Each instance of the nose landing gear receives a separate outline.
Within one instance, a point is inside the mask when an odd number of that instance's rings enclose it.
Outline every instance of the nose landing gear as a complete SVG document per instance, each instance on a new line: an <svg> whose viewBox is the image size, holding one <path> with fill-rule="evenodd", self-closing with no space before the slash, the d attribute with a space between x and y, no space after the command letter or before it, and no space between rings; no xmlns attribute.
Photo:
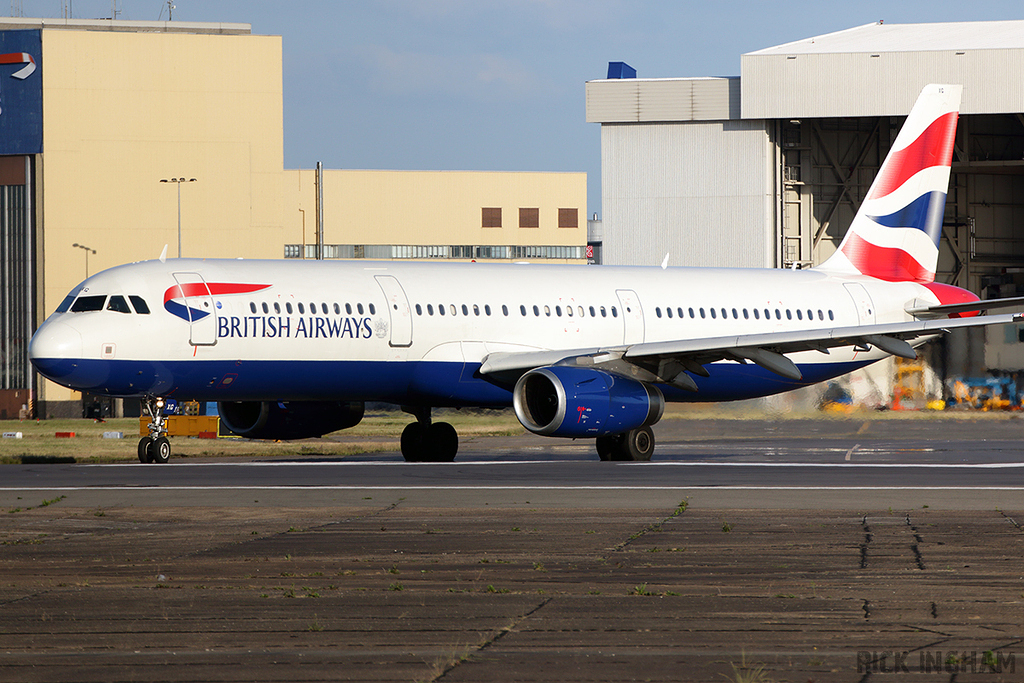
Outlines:
<svg viewBox="0 0 1024 683"><path fill-rule="evenodd" d="M156 397L145 397L144 402L152 421L148 425L149 435L141 438L138 445L138 455L140 462L163 464L167 463L170 457L171 450L166 427L167 416L163 414L164 399Z"/></svg>

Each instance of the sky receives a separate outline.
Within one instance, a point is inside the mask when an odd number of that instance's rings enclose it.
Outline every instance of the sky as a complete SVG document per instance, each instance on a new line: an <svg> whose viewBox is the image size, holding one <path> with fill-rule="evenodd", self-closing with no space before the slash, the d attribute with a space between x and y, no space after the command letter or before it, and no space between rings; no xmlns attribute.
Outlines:
<svg viewBox="0 0 1024 683"><path fill-rule="evenodd" d="M254 33L283 36L284 158L286 168L313 168L318 160L327 168L422 170L580 171L588 173L588 216L600 212L600 125L585 122L585 81L606 77L608 61L626 61L643 77L739 76L742 53L873 22L906 23L1024 19L1024 5L1018 0L994 0L983 3L941 0L835 2L792 0L785 2L688 2L604 0L277 0L174 0L173 21L249 22ZM168 2L160 0L0 0L0 16L109 18L115 6L120 20L167 20Z"/></svg>

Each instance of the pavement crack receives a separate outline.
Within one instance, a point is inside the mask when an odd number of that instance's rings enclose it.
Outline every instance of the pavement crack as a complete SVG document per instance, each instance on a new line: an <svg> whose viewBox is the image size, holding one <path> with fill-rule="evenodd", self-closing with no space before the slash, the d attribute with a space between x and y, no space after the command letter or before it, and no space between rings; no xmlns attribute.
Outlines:
<svg viewBox="0 0 1024 683"><path fill-rule="evenodd" d="M514 631L522 622L529 618L551 602L554 598L550 596L517 618L509 625L499 630L495 634L478 645L474 651L463 656L455 658L449 663L443 669L437 676L431 679L431 683L442 680L452 671L469 659L474 654L482 652L497 643L510 633Z"/></svg>
<svg viewBox="0 0 1024 683"><path fill-rule="evenodd" d="M682 500L671 514L659 521L648 525L632 535L629 538L612 548L611 553L620 552L632 543L650 532L658 531L665 524L685 512L688 506L688 500Z"/></svg>
<svg viewBox="0 0 1024 683"><path fill-rule="evenodd" d="M866 516L864 516L861 523L865 534L865 540L860 547L860 568L863 569L867 568L868 562L868 545L872 542L873 538L870 528L866 521Z"/></svg>

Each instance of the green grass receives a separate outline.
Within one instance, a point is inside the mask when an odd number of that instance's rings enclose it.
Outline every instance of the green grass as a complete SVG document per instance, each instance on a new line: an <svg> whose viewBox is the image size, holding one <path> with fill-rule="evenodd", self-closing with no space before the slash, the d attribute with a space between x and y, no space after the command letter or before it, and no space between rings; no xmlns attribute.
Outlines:
<svg viewBox="0 0 1024 683"><path fill-rule="evenodd" d="M0 432L22 432L22 439L0 439L0 464L45 463L88 463L137 462L137 445L140 437L138 418L122 418L98 423L90 419L58 419L52 420L0 421ZM398 451L402 429L413 420L412 416L397 412L369 414L358 426L318 438L287 442L257 441L234 438L202 439L172 436L172 458L320 455L336 457L376 452ZM452 411L435 411L435 419L452 423L462 438L522 434L524 430L511 411ZM103 439L103 432L124 432L124 439ZM75 438L56 438L56 432L75 432Z"/></svg>

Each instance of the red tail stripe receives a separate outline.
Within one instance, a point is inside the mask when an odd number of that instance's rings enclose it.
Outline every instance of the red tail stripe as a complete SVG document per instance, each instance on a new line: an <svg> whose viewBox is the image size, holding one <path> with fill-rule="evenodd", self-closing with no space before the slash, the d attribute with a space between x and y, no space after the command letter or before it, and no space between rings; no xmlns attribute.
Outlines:
<svg viewBox="0 0 1024 683"><path fill-rule="evenodd" d="M885 196L901 186L911 177L922 170L936 166L950 166L958 116L958 112L950 112L934 120L912 144L905 148L891 153L881 169L867 199L873 199Z"/></svg>
<svg viewBox="0 0 1024 683"><path fill-rule="evenodd" d="M842 248L843 253L859 272L868 276L891 282L900 282L909 281L928 284L934 280L934 274L915 260L910 254L902 249L877 246L868 242L854 233L850 233Z"/></svg>

